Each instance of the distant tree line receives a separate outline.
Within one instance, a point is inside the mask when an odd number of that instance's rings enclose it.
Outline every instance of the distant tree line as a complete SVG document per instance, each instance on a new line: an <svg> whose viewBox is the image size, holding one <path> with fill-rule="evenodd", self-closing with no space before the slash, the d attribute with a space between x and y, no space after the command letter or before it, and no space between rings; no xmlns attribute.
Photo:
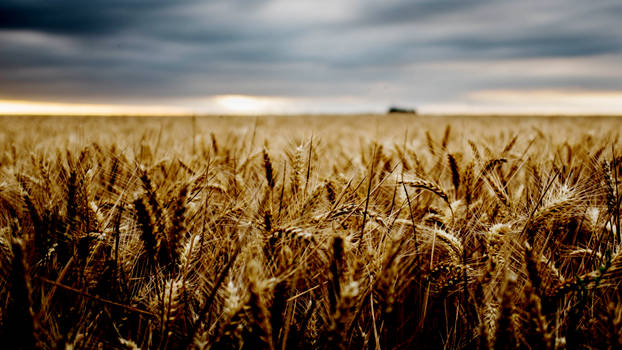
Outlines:
<svg viewBox="0 0 622 350"><path fill-rule="evenodd" d="M412 108L406 108L394 106L390 106L387 112L389 114L399 114L397 113L406 114L417 114L417 113L416 109Z"/></svg>

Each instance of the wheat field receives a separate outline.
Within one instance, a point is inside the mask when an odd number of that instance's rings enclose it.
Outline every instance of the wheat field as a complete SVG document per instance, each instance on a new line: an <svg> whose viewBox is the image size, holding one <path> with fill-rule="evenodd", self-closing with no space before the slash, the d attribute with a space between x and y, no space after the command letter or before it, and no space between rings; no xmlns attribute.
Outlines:
<svg viewBox="0 0 622 350"><path fill-rule="evenodd" d="M514 349L612 349L622 347L622 244L620 232L621 118L368 116L133 118L5 117L0 128L0 341L25 349L180 349Z"/></svg>

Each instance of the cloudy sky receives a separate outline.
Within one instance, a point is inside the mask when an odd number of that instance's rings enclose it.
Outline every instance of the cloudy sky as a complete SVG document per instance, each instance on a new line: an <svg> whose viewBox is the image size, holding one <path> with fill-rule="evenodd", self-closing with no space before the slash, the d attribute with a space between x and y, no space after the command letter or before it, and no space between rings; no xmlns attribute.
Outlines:
<svg viewBox="0 0 622 350"><path fill-rule="evenodd" d="M382 112L390 105L413 107L428 113L622 113L622 3L618 1L524 1L304 0L88 0L0 0L0 113L46 111L56 113L86 112L119 113L287 113Z"/></svg>

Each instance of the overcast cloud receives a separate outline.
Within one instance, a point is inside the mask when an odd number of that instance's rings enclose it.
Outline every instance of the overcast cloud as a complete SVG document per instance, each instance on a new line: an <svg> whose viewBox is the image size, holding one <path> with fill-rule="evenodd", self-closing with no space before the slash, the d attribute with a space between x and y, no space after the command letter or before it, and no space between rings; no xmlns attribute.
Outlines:
<svg viewBox="0 0 622 350"><path fill-rule="evenodd" d="M420 107L423 111L454 111L471 106L491 108L518 106L516 94L533 97L534 92L607 93L611 96L622 96L622 4L618 1L467 1L347 0L343 1L241 0L203 1L121 0L0 0L0 99L85 103L173 105L209 113L213 96L236 94L268 97L291 102L278 105L284 112L381 111L391 104Z"/></svg>

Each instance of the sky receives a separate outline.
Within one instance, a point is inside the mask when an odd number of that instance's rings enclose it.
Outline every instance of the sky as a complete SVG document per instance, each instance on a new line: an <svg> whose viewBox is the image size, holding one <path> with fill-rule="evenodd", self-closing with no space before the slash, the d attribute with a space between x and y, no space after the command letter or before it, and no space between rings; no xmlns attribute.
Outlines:
<svg viewBox="0 0 622 350"><path fill-rule="evenodd" d="M524 1L308 0L0 0L0 113L25 114L53 113L64 114L173 114L196 113L235 114L292 113L382 113L390 106L414 108L423 113L467 113L622 114L622 1L577 0Z"/></svg>

